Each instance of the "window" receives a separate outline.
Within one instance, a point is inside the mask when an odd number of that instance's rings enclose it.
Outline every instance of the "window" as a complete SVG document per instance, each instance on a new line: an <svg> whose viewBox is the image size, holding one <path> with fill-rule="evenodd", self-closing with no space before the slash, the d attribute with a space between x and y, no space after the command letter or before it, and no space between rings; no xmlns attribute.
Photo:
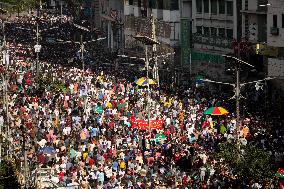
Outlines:
<svg viewBox="0 0 284 189"><path fill-rule="evenodd" d="M230 1L225 2L227 3L227 15L232 16L233 16L233 3L234 2Z"/></svg>
<svg viewBox="0 0 284 189"><path fill-rule="evenodd" d="M197 32L196 33L200 35L202 35L202 26L196 26L196 30Z"/></svg>
<svg viewBox="0 0 284 189"><path fill-rule="evenodd" d="M210 28L211 32L211 36L217 36L217 28L212 27Z"/></svg>
<svg viewBox="0 0 284 189"><path fill-rule="evenodd" d="M196 3L196 7L197 13L202 13L202 1L201 0L197 0Z"/></svg>
<svg viewBox="0 0 284 189"><path fill-rule="evenodd" d="M226 30L227 38L233 39L233 29L228 29Z"/></svg>
<svg viewBox="0 0 284 189"><path fill-rule="evenodd" d="M205 36L209 36L210 34L210 28L208 27L203 27L204 33Z"/></svg>
<svg viewBox="0 0 284 189"><path fill-rule="evenodd" d="M218 1L219 9L219 14L225 14L225 0L220 0Z"/></svg>
<svg viewBox="0 0 284 189"><path fill-rule="evenodd" d="M171 6L170 8L171 4L170 0L163 0L163 9L168 10L170 10Z"/></svg>
<svg viewBox="0 0 284 189"><path fill-rule="evenodd" d="M217 14L217 0L211 0L211 13L213 14Z"/></svg>
<svg viewBox="0 0 284 189"><path fill-rule="evenodd" d="M138 0L138 7L142 7L142 4L141 0Z"/></svg>
<svg viewBox="0 0 284 189"><path fill-rule="evenodd" d="M284 28L284 14L282 14L282 28Z"/></svg>
<svg viewBox="0 0 284 189"><path fill-rule="evenodd" d="M129 5L133 5L133 0L129 0Z"/></svg>
<svg viewBox="0 0 284 189"><path fill-rule="evenodd" d="M157 9L163 9L163 0L157 0Z"/></svg>
<svg viewBox="0 0 284 189"><path fill-rule="evenodd" d="M171 10L179 10L179 1L175 0L171 0Z"/></svg>
<svg viewBox="0 0 284 189"><path fill-rule="evenodd" d="M204 13L209 13L209 0L203 0L204 4Z"/></svg>
<svg viewBox="0 0 284 189"><path fill-rule="evenodd" d="M221 37L225 37L225 29L223 28L219 28L218 31L218 36Z"/></svg>
<svg viewBox="0 0 284 189"><path fill-rule="evenodd" d="M157 8L156 4L156 0L149 0L149 8L157 9L155 8Z"/></svg>
<svg viewBox="0 0 284 189"><path fill-rule="evenodd" d="M273 15L273 27L277 28L277 15Z"/></svg>

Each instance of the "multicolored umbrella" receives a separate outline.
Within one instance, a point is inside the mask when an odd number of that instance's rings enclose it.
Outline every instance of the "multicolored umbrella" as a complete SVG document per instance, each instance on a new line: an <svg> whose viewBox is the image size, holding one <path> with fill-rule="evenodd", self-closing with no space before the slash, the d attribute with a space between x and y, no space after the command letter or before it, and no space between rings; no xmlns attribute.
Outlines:
<svg viewBox="0 0 284 189"><path fill-rule="evenodd" d="M284 168L279 168L277 172L276 174L275 172L275 176L280 178L283 179L284 177Z"/></svg>
<svg viewBox="0 0 284 189"><path fill-rule="evenodd" d="M221 107L211 107L207 109L204 113L206 115L225 115L229 113L227 110Z"/></svg>
<svg viewBox="0 0 284 189"><path fill-rule="evenodd" d="M149 85L152 85L157 83L155 81L151 79L147 79L146 77L142 77L136 80L135 81L136 84L140 86L147 86L148 84L149 81Z"/></svg>

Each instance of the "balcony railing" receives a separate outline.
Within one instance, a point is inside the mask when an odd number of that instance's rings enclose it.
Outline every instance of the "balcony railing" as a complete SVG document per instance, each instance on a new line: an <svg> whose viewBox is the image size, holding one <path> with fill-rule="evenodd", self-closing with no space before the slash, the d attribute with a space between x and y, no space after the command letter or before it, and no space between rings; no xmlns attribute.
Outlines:
<svg viewBox="0 0 284 189"><path fill-rule="evenodd" d="M275 27L271 27L270 29L270 33L273 35L279 35L279 28Z"/></svg>
<svg viewBox="0 0 284 189"><path fill-rule="evenodd" d="M223 48L226 48L231 49L232 47L232 39L216 36L211 36L203 35L198 33L194 33L192 37L192 39L193 43L200 44L202 44L212 46Z"/></svg>

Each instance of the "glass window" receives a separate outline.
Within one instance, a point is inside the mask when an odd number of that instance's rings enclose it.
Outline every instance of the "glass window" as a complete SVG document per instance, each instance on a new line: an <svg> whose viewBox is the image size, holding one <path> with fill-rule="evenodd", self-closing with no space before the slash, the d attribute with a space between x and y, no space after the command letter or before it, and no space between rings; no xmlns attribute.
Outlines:
<svg viewBox="0 0 284 189"><path fill-rule="evenodd" d="M225 29L223 28L219 28L218 31L218 36L221 37L225 37Z"/></svg>
<svg viewBox="0 0 284 189"><path fill-rule="evenodd" d="M218 0L219 10L219 14L225 14L225 0Z"/></svg>
<svg viewBox="0 0 284 189"><path fill-rule="evenodd" d="M171 10L179 10L179 1L175 0L171 0Z"/></svg>
<svg viewBox="0 0 284 189"><path fill-rule="evenodd" d="M197 13L202 13L202 1L201 0L197 0L196 3L196 7Z"/></svg>
<svg viewBox="0 0 284 189"><path fill-rule="evenodd" d="M149 7L155 9L157 8L156 1L157 0L149 0Z"/></svg>
<svg viewBox="0 0 284 189"><path fill-rule="evenodd" d="M157 0L157 9L163 9L163 0Z"/></svg>
<svg viewBox="0 0 284 189"><path fill-rule="evenodd" d="M273 15L273 27L277 28L277 15Z"/></svg>
<svg viewBox="0 0 284 189"><path fill-rule="evenodd" d="M212 27L210 28L211 30L211 36L217 36L217 28Z"/></svg>
<svg viewBox="0 0 284 189"><path fill-rule="evenodd" d="M227 3L227 15L232 16L233 14L233 3L234 2L230 1L225 2Z"/></svg>
<svg viewBox="0 0 284 189"><path fill-rule="evenodd" d="M282 28L284 28L284 14L282 14Z"/></svg>
<svg viewBox="0 0 284 189"><path fill-rule="evenodd" d="M203 0L204 4L204 13L209 13L209 0Z"/></svg>
<svg viewBox="0 0 284 189"><path fill-rule="evenodd" d="M209 27L203 27L204 33L205 36L209 36L210 35L210 31Z"/></svg>
<svg viewBox="0 0 284 189"><path fill-rule="evenodd" d="M227 38L233 39L233 29L228 29L226 30Z"/></svg>
<svg viewBox="0 0 284 189"><path fill-rule="evenodd" d="M211 0L211 13L213 14L217 14L217 0Z"/></svg>
<svg viewBox="0 0 284 189"><path fill-rule="evenodd" d="M163 9L168 10L170 10L171 6L170 8L171 5L171 1L170 3L171 0L163 0Z"/></svg>
<svg viewBox="0 0 284 189"><path fill-rule="evenodd" d="M197 33L196 31L196 33L200 35L202 34L202 26L196 26Z"/></svg>

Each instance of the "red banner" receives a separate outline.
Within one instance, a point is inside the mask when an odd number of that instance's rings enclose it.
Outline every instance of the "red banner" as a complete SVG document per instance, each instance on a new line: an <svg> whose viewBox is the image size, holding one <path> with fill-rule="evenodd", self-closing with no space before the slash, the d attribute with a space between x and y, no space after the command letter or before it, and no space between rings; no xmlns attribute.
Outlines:
<svg viewBox="0 0 284 189"><path fill-rule="evenodd" d="M146 121L144 120L132 120L131 122L131 126L134 128L138 128L140 130L145 130L149 129L148 123L147 119ZM150 123L150 128L153 129L161 129L163 128L164 120L151 120Z"/></svg>

